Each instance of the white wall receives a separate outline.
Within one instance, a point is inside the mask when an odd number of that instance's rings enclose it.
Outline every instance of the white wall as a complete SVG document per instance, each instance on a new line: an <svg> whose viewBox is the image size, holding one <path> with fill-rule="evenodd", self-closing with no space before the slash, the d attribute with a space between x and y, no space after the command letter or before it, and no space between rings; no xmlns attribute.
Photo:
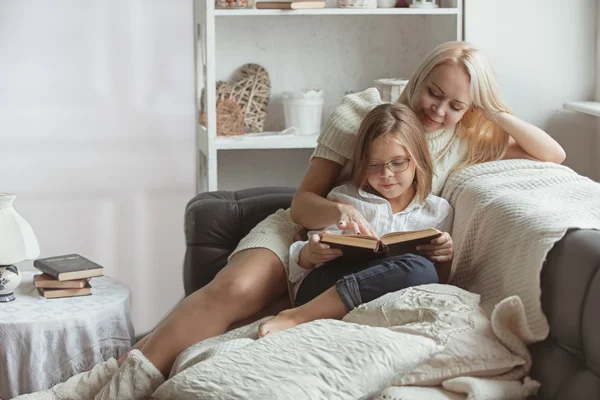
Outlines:
<svg viewBox="0 0 600 400"><path fill-rule="evenodd" d="M183 296L182 264L185 248L183 230L184 207L195 191L193 17L191 0L93 0L15 1L1 0L0 6L0 191L17 193L16 208L31 224L39 240L42 257L78 252L105 266L105 274L124 282L131 288L133 319L137 332L149 330Z"/></svg>
<svg viewBox="0 0 600 400"><path fill-rule="evenodd" d="M465 7L466 16L465 27L466 40L485 51L496 70L504 96L516 115L543 128L562 144L568 154L565 164L580 173L600 180L599 164L594 164L600 149L595 117L564 110L561 105L566 101L593 100L596 58L596 0L529 0L525 1L513 0L494 1L484 0L467 0Z"/></svg>

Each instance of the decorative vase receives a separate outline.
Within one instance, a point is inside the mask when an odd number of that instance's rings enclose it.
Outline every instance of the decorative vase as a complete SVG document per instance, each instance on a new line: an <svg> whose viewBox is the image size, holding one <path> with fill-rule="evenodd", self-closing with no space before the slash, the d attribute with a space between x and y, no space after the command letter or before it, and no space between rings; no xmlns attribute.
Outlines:
<svg viewBox="0 0 600 400"><path fill-rule="evenodd" d="M14 292L21 281L21 275L15 265L16 263L37 258L40 252L38 243L31 227L27 222L14 208L14 202L17 196L13 194L4 194L0 193L0 302L8 302L15 299Z"/></svg>
<svg viewBox="0 0 600 400"><path fill-rule="evenodd" d="M21 275L19 271L16 266L12 265L5 266L0 266L0 303L10 302L10 301L15 300L14 290L17 288L21 281Z"/></svg>

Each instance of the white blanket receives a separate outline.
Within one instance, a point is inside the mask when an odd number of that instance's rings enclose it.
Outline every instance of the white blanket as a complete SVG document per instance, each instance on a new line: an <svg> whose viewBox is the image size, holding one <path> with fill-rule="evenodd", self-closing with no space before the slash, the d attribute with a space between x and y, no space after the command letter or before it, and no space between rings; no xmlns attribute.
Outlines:
<svg viewBox="0 0 600 400"><path fill-rule="evenodd" d="M356 399L367 398L379 392L379 398L428 399L431 388L415 387L413 396L395 396L394 390L406 388L397 386L386 389L389 385L443 385L444 389L432 389L458 397L479 400L497 398L521 399L535 392L538 386L534 381L521 384L532 362L524 342L531 340L522 304L516 297L506 299L493 311L492 324L479 306L480 296L449 285L424 285L385 295L352 311L341 322L329 320L315 322L257 340L257 323L200 343L190 348L179 357L173 369L171 379L157 389L152 399L241 399L250 398L273 399Z"/></svg>
<svg viewBox="0 0 600 400"><path fill-rule="evenodd" d="M177 359L169 380L164 383L157 372L138 351L134 351L118 371L114 360L101 364L89 373L76 376L50 390L23 396L18 400L157 399L241 399L250 398L273 399L301 398L320 399L360 399L378 395L382 398L427 399L433 389L441 396L454 391L453 399L468 394L470 399L488 399L491 393L499 393L506 398L521 398L535 391L536 385L524 385L520 382L530 365L530 357L524 344L530 337L519 298L508 299L496 309L490 322L479 306L479 296L449 285L424 285L389 294L356 309L345 317L345 322L330 320L317 321L257 340L258 322L192 346ZM412 387L410 395L395 396L393 391L405 388L389 385L441 385L447 390ZM479 376L470 381L461 381L461 376ZM488 381L485 377L494 377L496 381Z"/></svg>
<svg viewBox="0 0 600 400"><path fill-rule="evenodd" d="M521 160L505 160L471 166L452 174L446 182L442 194L455 208L455 221L452 233L456 251L453 266L456 272L450 283L473 292L481 294L483 307L489 314L501 300L513 295L519 296L523 302L534 341L542 340L548 335L549 327L541 308L540 272L544 261L552 246L564 236L567 230L572 228L591 229L600 229L600 184L577 174L570 169L556 164Z"/></svg>

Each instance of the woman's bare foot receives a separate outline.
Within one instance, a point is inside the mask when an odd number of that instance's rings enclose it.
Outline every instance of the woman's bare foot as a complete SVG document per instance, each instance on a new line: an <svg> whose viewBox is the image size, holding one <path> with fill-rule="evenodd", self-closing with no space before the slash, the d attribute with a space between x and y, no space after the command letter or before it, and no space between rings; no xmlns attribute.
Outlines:
<svg viewBox="0 0 600 400"><path fill-rule="evenodd" d="M302 321L297 312L293 309L291 310L286 310L281 312L276 316L260 324L258 329L259 331L259 339L271 333L274 333L286 330L302 323L306 321Z"/></svg>

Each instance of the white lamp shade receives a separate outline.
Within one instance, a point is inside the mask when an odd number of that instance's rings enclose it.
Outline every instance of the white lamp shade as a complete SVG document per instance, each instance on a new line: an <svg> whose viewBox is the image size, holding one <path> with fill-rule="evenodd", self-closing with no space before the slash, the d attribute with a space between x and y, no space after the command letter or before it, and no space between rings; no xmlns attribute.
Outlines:
<svg viewBox="0 0 600 400"><path fill-rule="evenodd" d="M13 206L16 196L13 194L4 194L0 193L0 265L9 265L28 260L36 259L39 255L40 251L38 242L31 227L23 217L17 213Z"/></svg>

